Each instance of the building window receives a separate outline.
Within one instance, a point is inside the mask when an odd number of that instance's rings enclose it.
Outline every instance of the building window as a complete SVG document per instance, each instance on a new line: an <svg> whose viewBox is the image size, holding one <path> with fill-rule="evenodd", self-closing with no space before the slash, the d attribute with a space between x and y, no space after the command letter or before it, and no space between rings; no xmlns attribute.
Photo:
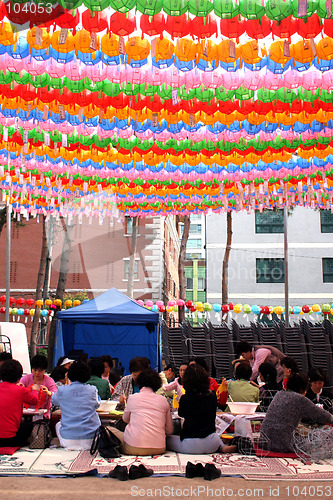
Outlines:
<svg viewBox="0 0 333 500"><path fill-rule="evenodd" d="M17 261L11 261L10 264L10 279L11 283L16 283L17 273Z"/></svg>
<svg viewBox="0 0 333 500"><path fill-rule="evenodd" d="M285 279L284 258L260 258L256 260L256 283L284 283Z"/></svg>
<svg viewBox="0 0 333 500"><path fill-rule="evenodd" d="M198 290L204 290L205 286L205 279L203 278L198 278Z"/></svg>
<svg viewBox="0 0 333 500"><path fill-rule="evenodd" d="M192 290L193 288L193 278L186 278L186 287L188 290Z"/></svg>
<svg viewBox="0 0 333 500"><path fill-rule="evenodd" d="M199 253L186 253L186 260L190 260L199 259L201 258L201 254Z"/></svg>
<svg viewBox="0 0 333 500"><path fill-rule="evenodd" d="M81 266L81 262L79 261L75 261L73 264L73 269L72 282L75 283L79 283L80 281Z"/></svg>
<svg viewBox="0 0 333 500"><path fill-rule="evenodd" d="M260 234L261 233L284 233L284 214L282 209L277 211L265 211L261 213L258 211L255 212L255 232Z"/></svg>
<svg viewBox="0 0 333 500"><path fill-rule="evenodd" d="M201 248L201 239L189 239L187 243L187 248Z"/></svg>
<svg viewBox="0 0 333 500"><path fill-rule="evenodd" d="M125 217L125 234L128 235L132 235L133 223L133 219L130 217Z"/></svg>
<svg viewBox="0 0 333 500"><path fill-rule="evenodd" d="M326 210L321 210L320 213L321 233L333 233L333 215L330 211Z"/></svg>
<svg viewBox="0 0 333 500"><path fill-rule="evenodd" d="M13 224L11 228L11 238L14 239L19 239L19 228L18 224Z"/></svg>
<svg viewBox="0 0 333 500"><path fill-rule="evenodd" d="M124 279L127 280L128 280L129 266L129 260L125 260L124 263ZM135 260L134 265L134 277L133 279L137 280L138 278L138 267L139 261L137 260Z"/></svg>
<svg viewBox="0 0 333 500"><path fill-rule="evenodd" d="M189 233L192 234L201 234L202 230L202 225L200 224L191 224L190 227Z"/></svg>
<svg viewBox="0 0 333 500"><path fill-rule="evenodd" d="M322 260L323 278L323 282L326 283L333 283L333 258L323 258Z"/></svg>

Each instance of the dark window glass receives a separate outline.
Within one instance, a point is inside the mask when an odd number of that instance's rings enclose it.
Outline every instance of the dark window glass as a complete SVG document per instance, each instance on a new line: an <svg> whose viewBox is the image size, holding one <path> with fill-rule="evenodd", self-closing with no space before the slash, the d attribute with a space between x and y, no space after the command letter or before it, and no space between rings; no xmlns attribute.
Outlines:
<svg viewBox="0 0 333 500"><path fill-rule="evenodd" d="M284 215L282 210L274 211L268 211L268 210L261 213L258 211L255 212L255 232L260 234L261 233L284 233Z"/></svg>
<svg viewBox="0 0 333 500"><path fill-rule="evenodd" d="M285 279L284 258L260 258L256 260L256 283L284 283Z"/></svg>

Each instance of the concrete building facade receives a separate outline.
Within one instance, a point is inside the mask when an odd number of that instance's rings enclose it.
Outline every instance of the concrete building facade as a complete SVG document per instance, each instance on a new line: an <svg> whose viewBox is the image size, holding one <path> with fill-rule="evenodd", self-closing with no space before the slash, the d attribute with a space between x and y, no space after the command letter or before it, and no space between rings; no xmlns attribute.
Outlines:
<svg viewBox="0 0 333 500"><path fill-rule="evenodd" d="M240 212L232 214L232 246L229 263L229 301L234 303L266 305L284 305L284 235L283 212L265 211L252 213ZM287 221L289 273L289 302L291 306L319 303L330 303L333 299L333 215L328 211L318 211L296 206L289 215ZM214 214L206 216L207 273L207 301L221 303L221 286L222 264L226 243L226 214Z"/></svg>

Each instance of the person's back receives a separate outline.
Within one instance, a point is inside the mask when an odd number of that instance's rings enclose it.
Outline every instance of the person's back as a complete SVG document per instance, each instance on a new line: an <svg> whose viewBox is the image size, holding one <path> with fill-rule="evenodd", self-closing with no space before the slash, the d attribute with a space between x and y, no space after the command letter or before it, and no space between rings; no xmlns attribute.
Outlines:
<svg viewBox="0 0 333 500"><path fill-rule="evenodd" d="M111 399L111 394L110 387L108 381L101 378L104 371L104 362L100 359L92 359L88 362L91 372L91 376L87 383L88 384L96 387L98 392L99 397L103 400Z"/></svg>
<svg viewBox="0 0 333 500"><path fill-rule="evenodd" d="M215 425L217 401L216 395L213 391L203 395L195 394L187 391L180 399L178 415L185 419L180 435L181 440L187 438L203 438L215 432Z"/></svg>
<svg viewBox="0 0 333 500"><path fill-rule="evenodd" d="M268 408L266 416L261 426L259 443L262 448L279 452L293 452L293 433L302 418L310 419L314 422L322 424L333 422L332 416L327 412L318 407L304 396L306 390L307 378L302 374L295 374L290 379L288 383L291 390L283 391L278 392ZM304 390L300 385L304 384Z"/></svg>
<svg viewBox="0 0 333 500"><path fill-rule="evenodd" d="M172 427L167 428L167 424L171 422L170 407L165 397L154 393L152 389L148 387L142 387L139 393L133 394L129 397L123 418L126 423L129 416L129 422L124 431L124 439L127 444L140 448L165 448L166 440L166 434L172 433Z"/></svg>
<svg viewBox="0 0 333 500"><path fill-rule="evenodd" d="M231 380L228 385L228 391L230 399L235 402L259 402L259 388L254 386L249 382L252 372L251 368L249 364L245 362L240 362L237 366L235 371L236 379L235 381Z"/></svg>

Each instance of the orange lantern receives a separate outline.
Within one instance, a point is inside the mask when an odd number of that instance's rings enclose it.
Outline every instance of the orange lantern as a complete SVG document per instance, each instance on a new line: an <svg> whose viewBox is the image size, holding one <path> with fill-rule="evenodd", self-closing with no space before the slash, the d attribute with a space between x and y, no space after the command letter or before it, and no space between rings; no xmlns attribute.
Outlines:
<svg viewBox="0 0 333 500"><path fill-rule="evenodd" d="M145 60L148 56L150 52L150 45L148 41L144 38L138 37L133 37L128 40L126 44L125 51L127 55L128 62L135 61L140 61Z"/></svg>

